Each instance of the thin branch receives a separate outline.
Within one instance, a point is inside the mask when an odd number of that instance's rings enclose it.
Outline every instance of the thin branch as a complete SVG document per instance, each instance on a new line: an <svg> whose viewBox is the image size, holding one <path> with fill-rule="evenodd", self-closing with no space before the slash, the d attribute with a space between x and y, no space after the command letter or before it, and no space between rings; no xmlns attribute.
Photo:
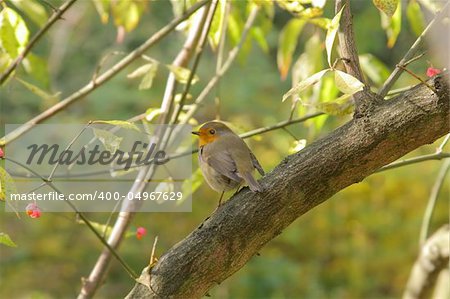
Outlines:
<svg viewBox="0 0 450 299"><path fill-rule="evenodd" d="M424 155L392 163L383 167L382 167L376 171L376 173L384 171L409 165L421 162L432 160L441 160L443 159L450 158L450 153L440 152L434 154Z"/></svg>
<svg viewBox="0 0 450 299"><path fill-rule="evenodd" d="M437 93L437 91L430 85L414 73L411 71L406 67L402 65L397 65L397 67L398 67L404 71L405 71L413 77L419 81L423 84L427 86L429 89L435 93Z"/></svg>
<svg viewBox="0 0 450 299"><path fill-rule="evenodd" d="M15 60L14 60L0 77L0 86L7 80L12 73L19 65L22 61L28 54L31 50L58 19L61 19L61 16L78 0L69 0L56 10L47 22L33 37L25 48L22 53L21 52Z"/></svg>
<svg viewBox="0 0 450 299"><path fill-rule="evenodd" d="M442 165L439 172L434 185L430 194L424 215L421 227L419 241L420 246L423 246L428 236L429 227L431 222L432 215L436 204L437 199L449 169L450 169L450 160L446 160Z"/></svg>
<svg viewBox="0 0 450 299"><path fill-rule="evenodd" d="M4 159L21 167L38 177L47 185L56 192L64 197L64 200L74 211L82 220L94 234L109 251L118 261L123 267L130 276L131 278L136 279L138 276L131 268L106 241L94 227L83 213L77 210L77 209L70 200L66 200L66 197L62 191L58 188L49 180L38 173L26 165L18 161L14 160L10 158L4 157Z"/></svg>
<svg viewBox="0 0 450 299"><path fill-rule="evenodd" d="M416 40L398 64L394 70L385 82L381 88L378 93L381 98L384 98L397 80L401 76L402 68L399 66L404 66L416 53L419 49L419 47L423 40L426 35L444 16L450 2L449 0L442 9L427 26L422 33Z"/></svg>
<svg viewBox="0 0 450 299"><path fill-rule="evenodd" d="M338 13L343 7L343 11L341 17L338 35L339 39L340 50L342 59L346 69L349 74L355 77L366 85L367 84L360 66L357 48L354 35L352 18L350 4L350 0L336 0L335 8L335 12Z"/></svg>
<svg viewBox="0 0 450 299"><path fill-rule="evenodd" d="M177 25L190 17L193 13L210 1L208 0L202 0L188 9L185 14L175 19L161 29L140 46L102 74L97 77L95 82L91 81L83 87L55 105L43 112L15 130L11 132L0 140L0 146L4 146L11 141L16 139L31 129L34 125L47 119L59 112L75 102L83 98L113 77L135 60L141 57L144 52L157 43L175 29Z"/></svg>
<svg viewBox="0 0 450 299"><path fill-rule="evenodd" d="M247 132L238 136L242 138L247 138L264 133L272 131L278 129L283 128L290 125L307 121L308 120L326 114L322 112L318 112L311 114L298 118L290 120L286 120L278 123L274 125L260 128Z"/></svg>

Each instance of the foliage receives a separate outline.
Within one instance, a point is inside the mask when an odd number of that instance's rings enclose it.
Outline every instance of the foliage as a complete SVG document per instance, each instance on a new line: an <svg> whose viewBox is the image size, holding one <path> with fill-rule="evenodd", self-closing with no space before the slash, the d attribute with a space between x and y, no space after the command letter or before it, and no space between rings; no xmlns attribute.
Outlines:
<svg viewBox="0 0 450 299"><path fill-rule="evenodd" d="M363 84L345 71L337 53L339 24L342 11L334 14L333 1L228 1L220 0L208 37L210 47L203 56L185 107L189 107L204 85L213 77L221 40L225 40L225 54L239 43L249 13L256 4L260 11L239 53L240 62L229 70L213 93L200 107L195 117L200 123L218 116L235 124L242 131L273 124L290 116L302 116L318 110L327 114L304 123L252 138L248 142L266 170L272 169L286 155L300 150L327 132L346 122L354 106L350 96L363 88ZM298 221L271 243L241 271L210 292L214 298L323 298L399 297L417 250L418 232L426 200L438 168L438 162L429 162L373 176L349 188ZM57 102L96 76L99 69L106 70L112 65L105 58L109 52L131 52L155 31L193 5L197 1L130 1L90 0L79 3L64 18L70 21L60 20L23 61L1 90L3 109L0 117L2 124L24 122ZM84 225L78 225L73 213L48 213L39 219L17 218L14 214L1 211L0 226L0 244L15 246L9 235L21 246L16 248L1 246L0 297L68 297L79 291L78 281L90 271L102 247ZM146 115L145 122L154 123L161 114L160 105L168 73L172 73L182 88L190 76L191 68L175 66L171 63L197 14L178 25L178 31L137 59L120 74L82 101L52 118L54 122L87 122L93 119L103 119L95 122L130 129L138 128L132 123L124 120L140 114ZM403 54L404 45L411 45L427 25L426 11L439 9L432 1L409 0L403 10L406 20L402 24L402 0L353 1L358 46L366 50L360 54L361 67L374 91L381 87ZM217 195L204 186L201 174L197 169L188 182L195 198L193 212L184 214L138 214L133 223L133 227L147 227L150 239L126 238L120 253L135 270L148 263L153 236L159 235L157 254L161 254L194 229L215 207ZM7 0L0 3L0 74L19 56L34 34L44 26L52 11L49 5L60 5L59 1ZM111 272L97 297L104 298L126 294L132 282L119 266L113 262ZM95 134L105 146L115 149L122 140L109 131L96 129ZM89 215L96 229L108 235L111 230L107 213ZM4 168L0 167L0 200L14 188L14 182ZM439 60L428 55L407 67L424 78L429 59L439 67ZM436 227L447 220L448 203L439 200L431 226ZM397 87L418 84L415 78L405 75L398 80ZM415 151L411 156L433 152L437 144ZM440 198L447 198L450 192L448 185L442 189ZM367 22L366 18L381 20L379 25ZM60 276L57 282L47 278L56 273ZM135 230L128 230L125 236L135 236ZM64 27L65 38L57 31ZM0 208L5 208L6 202L0 201ZM375 37L358 39L358 35ZM385 34L388 40L376 38ZM172 187L160 184L159 189Z"/></svg>

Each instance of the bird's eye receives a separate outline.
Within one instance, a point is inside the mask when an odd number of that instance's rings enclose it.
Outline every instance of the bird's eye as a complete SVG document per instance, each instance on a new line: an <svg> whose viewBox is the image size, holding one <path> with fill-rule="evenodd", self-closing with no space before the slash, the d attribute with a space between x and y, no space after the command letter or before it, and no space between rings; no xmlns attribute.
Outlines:
<svg viewBox="0 0 450 299"><path fill-rule="evenodd" d="M213 135L217 132L213 129L212 129L208 132L212 135Z"/></svg>

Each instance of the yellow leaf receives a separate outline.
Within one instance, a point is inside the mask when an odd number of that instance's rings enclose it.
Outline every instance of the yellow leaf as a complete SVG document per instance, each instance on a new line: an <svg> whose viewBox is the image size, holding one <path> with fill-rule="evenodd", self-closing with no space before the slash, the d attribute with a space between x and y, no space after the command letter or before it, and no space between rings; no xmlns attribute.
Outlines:
<svg viewBox="0 0 450 299"><path fill-rule="evenodd" d="M373 0L374 5L381 11L383 12L390 18L393 16L398 6L399 0Z"/></svg>
<svg viewBox="0 0 450 299"><path fill-rule="evenodd" d="M341 9L331 21L330 23L327 31L325 43L327 55L327 60L330 67L332 66L331 61L331 54L333 46L334 41L339 27L339 24L342 12L344 8L344 5Z"/></svg>
<svg viewBox="0 0 450 299"><path fill-rule="evenodd" d="M362 90L364 86L365 85L356 78L348 74L338 70L335 70L335 82L336 86L339 90L345 94L349 94L350 95L355 93L358 91Z"/></svg>

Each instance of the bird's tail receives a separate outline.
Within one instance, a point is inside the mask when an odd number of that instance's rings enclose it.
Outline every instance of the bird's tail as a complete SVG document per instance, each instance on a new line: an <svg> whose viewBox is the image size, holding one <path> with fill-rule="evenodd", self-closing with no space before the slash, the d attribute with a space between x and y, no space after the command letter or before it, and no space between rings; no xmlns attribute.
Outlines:
<svg viewBox="0 0 450 299"><path fill-rule="evenodd" d="M251 191L256 192L262 192L263 190L262 186L258 183L250 172L246 172L240 176L242 176L242 177L248 185Z"/></svg>

